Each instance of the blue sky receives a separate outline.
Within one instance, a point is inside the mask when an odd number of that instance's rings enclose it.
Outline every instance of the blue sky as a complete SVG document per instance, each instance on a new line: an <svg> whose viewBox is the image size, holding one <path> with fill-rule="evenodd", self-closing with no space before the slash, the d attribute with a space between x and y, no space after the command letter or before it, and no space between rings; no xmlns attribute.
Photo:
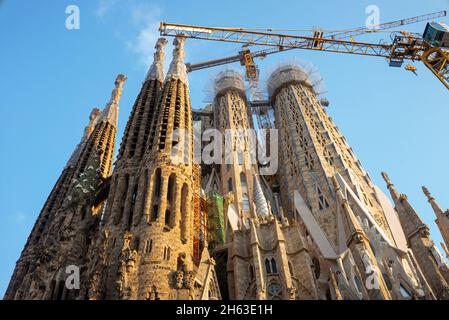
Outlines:
<svg viewBox="0 0 449 320"><path fill-rule="evenodd" d="M123 93L117 143L119 144L127 118L151 60L159 21L212 26L308 29L319 26L325 29L339 29L363 26L366 19L365 8L372 4L379 6L381 23L436 11L449 9L449 0L295 1L154 1L122 0L22 1L0 0L0 71L0 149L4 153L0 160L0 296L4 293L13 269L40 209L79 139L93 105L103 107L110 95L117 73L124 73L129 77ZM444 209L449 207L449 146L447 128L449 116L449 92L423 65L418 63L418 77L402 69L389 68L385 60L378 58L294 50L289 52L270 56L259 62L262 79L280 62L294 58L309 61L318 68L324 80L330 105L328 111L342 131L374 182L386 191L380 172L386 170L400 192L405 193L431 229L432 238L438 243L442 241L435 225L433 213L420 189L421 185L427 185ZM195 40L186 42L187 62L196 62L236 54L239 50L239 45ZM221 69L217 68L192 73L189 78L192 104L194 108L202 107L210 96L210 79ZM76 4L80 10L80 30L65 29L66 5ZM425 23L406 26L407 30L422 33ZM377 37L369 36L365 41L378 41Z"/></svg>

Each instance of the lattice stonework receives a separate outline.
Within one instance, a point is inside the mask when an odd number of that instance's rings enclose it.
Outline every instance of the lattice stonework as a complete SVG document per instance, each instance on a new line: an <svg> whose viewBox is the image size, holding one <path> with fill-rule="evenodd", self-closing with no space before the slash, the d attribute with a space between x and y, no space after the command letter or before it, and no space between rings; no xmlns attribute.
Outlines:
<svg viewBox="0 0 449 320"><path fill-rule="evenodd" d="M194 263L198 266L201 258L201 197L200 193L201 189L201 178L200 174L201 170L199 165L194 165L193 168L193 214L194 214L193 251Z"/></svg>

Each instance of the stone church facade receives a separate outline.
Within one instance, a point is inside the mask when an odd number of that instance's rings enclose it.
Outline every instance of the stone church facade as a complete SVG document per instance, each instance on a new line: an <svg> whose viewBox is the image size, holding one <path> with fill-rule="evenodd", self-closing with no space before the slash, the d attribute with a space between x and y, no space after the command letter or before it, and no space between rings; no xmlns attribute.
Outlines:
<svg viewBox="0 0 449 320"><path fill-rule="evenodd" d="M277 150L277 172L270 172L253 158L261 146L253 115L254 103L248 100L242 75L228 69L218 74L213 82L214 100L202 110L192 110L184 54L184 39L179 37L174 40L173 58L165 75L163 68L167 40L161 38L156 42L154 59L133 106L114 165L113 160L120 99L126 76L118 75L110 101L103 110L93 109L83 136L44 205L19 259L4 299L63 300L67 299L180 300L261 300L272 299L295 300L372 300L449 299L449 267L429 235L429 230L403 194L398 193L387 174L383 173L393 202L374 184L342 134L318 99L307 72L299 65L287 64L275 70L268 79L268 103L274 110L274 130L266 138L268 151ZM423 187L445 242L444 250L449 246L449 213L441 209L427 189ZM67 280L67 271L74 267L79 273L79 284L72 287ZM198 152L212 157L214 161L198 161ZM197 131L204 136L198 142Z"/></svg>

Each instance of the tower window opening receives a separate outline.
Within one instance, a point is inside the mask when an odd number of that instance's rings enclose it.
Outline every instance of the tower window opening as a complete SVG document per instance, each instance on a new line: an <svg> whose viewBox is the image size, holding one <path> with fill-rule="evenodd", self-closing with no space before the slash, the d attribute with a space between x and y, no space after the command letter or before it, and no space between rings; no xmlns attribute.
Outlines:
<svg viewBox="0 0 449 320"><path fill-rule="evenodd" d="M148 292L147 297L146 299L149 300L160 300L159 295L155 286L152 286L152 287L151 291Z"/></svg>
<svg viewBox="0 0 449 320"><path fill-rule="evenodd" d="M246 188L247 187L247 183L245 174L242 171L240 174L240 183L242 188Z"/></svg>
<svg viewBox="0 0 449 320"><path fill-rule="evenodd" d="M151 221L155 221L158 218L159 214L158 215L159 208L158 204L159 202L159 198L161 191L162 178L161 175L161 170L159 167L155 172L154 176L153 193L153 208L151 216Z"/></svg>
<svg viewBox="0 0 449 320"><path fill-rule="evenodd" d="M152 250L153 241L152 239L148 239L145 244L145 247L144 252L146 253L150 253Z"/></svg>
<svg viewBox="0 0 449 320"><path fill-rule="evenodd" d="M271 273L271 268L270 261L267 259L265 259L265 270L267 274L271 274L272 272Z"/></svg>
<svg viewBox="0 0 449 320"><path fill-rule="evenodd" d="M167 208L165 214L165 223L168 227L172 225L172 217L174 213L174 209L175 189L175 184L176 176L175 174L171 174L169 178L167 193Z"/></svg>
<svg viewBox="0 0 449 320"><path fill-rule="evenodd" d="M250 207L250 204L249 199L247 194L245 194L247 193L243 194L242 199L242 209L245 211L249 211Z"/></svg>
<svg viewBox="0 0 449 320"><path fill-rule="evenodd" d="M133 220L134 210L135 205L138 191L138 185L136 184L133 189L133 192L131 197L131 201L129 213L128 220L128 227L129 229L131 225Z"/></svg>
<svg viewBox="0 0 449 320"><path fill-rule="evenodd" d="M171 248L167 246L165 247L164 248L164 260L168 260L166 261L170 260L170 258Z"/></svg>
<svg viewBox="0 0 449 320"><path fill-rule="evenodd" d="M272 273L277 273L277 267L276 262L274 258L272 258L271 261L271 269Z"/></svg>
<svg viewBox="0 0 449 320"><path fill-rule="evenodd" d="M188 212L188 185L184 182L181 192L181 237L182 239L186 239L187 235L187 229L188 223L187 218Z"/></svg>
<svg viewBox="0 0 449 320"><path fill-rule="evenodd" d="M329 208L329 205L327 201L324 196L323 192L322 191L319 187L320 186L316 186L316 190L318 195L318 200L319 210L323 210Z"/></svg>

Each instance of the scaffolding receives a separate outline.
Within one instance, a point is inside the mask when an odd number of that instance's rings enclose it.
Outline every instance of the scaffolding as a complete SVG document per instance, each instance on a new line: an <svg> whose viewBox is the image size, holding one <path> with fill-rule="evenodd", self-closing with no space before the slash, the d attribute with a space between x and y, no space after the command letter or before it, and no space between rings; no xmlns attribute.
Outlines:
<svg viewBox="0 0 449 320"><path fill-rule="evenodd" d="M194 187L193 200L194 223L193 246L193 258L195 265L199 265L201 258L202 252L206 245L207 241L207 201L206 197L202 194L201 187L201 169L199 165L195 164L193 167L193 189Z"/></svg>
<svg viewBox="0 0 449 320"><path fill-rule="evenodd" d="M209 248L213 250L215 247L223 245L225 242L225 238L224 207L224 201L223 197L219 194L214 192L208 195L207 202L207 211L208 217L207 222L208 242Z"/></svg>

